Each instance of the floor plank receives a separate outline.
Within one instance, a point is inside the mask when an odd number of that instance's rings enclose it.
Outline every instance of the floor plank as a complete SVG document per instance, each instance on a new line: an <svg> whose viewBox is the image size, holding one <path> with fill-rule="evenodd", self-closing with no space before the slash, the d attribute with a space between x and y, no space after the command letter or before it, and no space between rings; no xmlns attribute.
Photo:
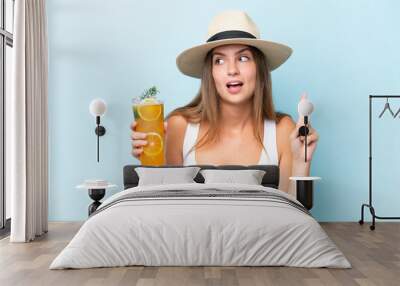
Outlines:
<svg viewBox="0 0 400 286"><path fill-rule="evenodd" d="M74 270L64 270L50 271L48 267L52 261L71 239L81 226L81 222L51 222L49 226L49 232L31 243L9 243L9 238L0 240L0 285L4 286L31 285L83 285L87 286L96 285L177 286L183 285L208 286L223 285L234 286L295 285L316 286L320 285L379 286L400 285L400 222L379 222L375 231L370 231L367 225L360 226L356 223L325 223L321 224L330 237L344 253L352 264L353 269L315 269L280 267L145 267L141 266Z"/></svg>

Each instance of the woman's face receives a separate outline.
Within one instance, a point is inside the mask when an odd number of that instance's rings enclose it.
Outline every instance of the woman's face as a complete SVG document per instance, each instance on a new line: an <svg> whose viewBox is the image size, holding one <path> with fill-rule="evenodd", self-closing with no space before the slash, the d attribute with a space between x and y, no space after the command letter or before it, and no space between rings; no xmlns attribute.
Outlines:
<svg viewBox="0 0 400 286"><path fill-rule="evenodd" d="M247 102L251 99L254 93L256 82L256 66L253 55L247 45L238 45L226 45L215 48L212 52L212 73L216 88L221 100L229 103L236 104Z"/></svg>

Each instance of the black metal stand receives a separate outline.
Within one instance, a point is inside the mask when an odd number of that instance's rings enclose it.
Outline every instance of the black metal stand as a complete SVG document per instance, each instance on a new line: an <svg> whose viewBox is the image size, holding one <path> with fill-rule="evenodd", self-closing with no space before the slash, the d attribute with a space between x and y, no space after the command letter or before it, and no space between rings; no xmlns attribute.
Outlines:
<svg viewBox="0 0 400 286"><path fill-rule="evenodd" d="M375 98L400 98L400 95L370 95L369 98L369 202L367 205L366 203L362 204L361 209L361 219L359 220L359 224L363 225L364 221L364 207L368 207L370 211L372 218L372 224L370 227L371 231L375 229L375 219L389 220L400 219L400 217L384 217L376 215L375 210L372 203L372 99Z"/></svg>
<svg viewBox="0 0 400 286"><path fill-rule="evenodd" d="M90 216L101 204L100 200L105 196L105 189L88 189L89 197L94 201L88 208L88 215Z"/></svg>

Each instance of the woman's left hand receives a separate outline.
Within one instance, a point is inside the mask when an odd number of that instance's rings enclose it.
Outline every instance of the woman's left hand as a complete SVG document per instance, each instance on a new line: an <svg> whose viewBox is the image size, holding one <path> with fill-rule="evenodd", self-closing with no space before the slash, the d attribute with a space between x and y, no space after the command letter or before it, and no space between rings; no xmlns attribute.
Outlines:
<svg viewBox="0 0 400 286"><path fill-rule="evenodd" d="M305 136L299 136L299 128L304 125L304 118L300 117L299 118L295 128L290 135L291 147L293 158L292 158L294 162L305 162ZM307 136L307 162L311 162L314 151L315 152L319 136L315 129L311 127L309 120L308 129L309 127L309 132Z"/></svg>

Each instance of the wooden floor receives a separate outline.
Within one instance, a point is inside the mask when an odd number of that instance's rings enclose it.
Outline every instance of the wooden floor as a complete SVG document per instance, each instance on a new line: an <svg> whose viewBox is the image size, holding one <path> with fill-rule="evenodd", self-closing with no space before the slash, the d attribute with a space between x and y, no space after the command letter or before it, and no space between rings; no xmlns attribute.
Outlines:
<svg viewBox="0 0 400 286"><path fill-rule="evenodd" d="M79 229L81 223L50 223L48 234L32 243L10 244L8 237L0 241L0 286L35 285L66 285L70 286L81 285L165 285L169 286L188 285L254 285L258 286L265 285L381 285L388 286L393 285L400 286L400 223L387 223L379 222L375 231L370 231L367 224L362 226L355 223L327 223L322 225L332 239L344 253L354 267L348 270L332 269L312 269L281 267L130 267L108 268L77 270L48 270L49 264Z"/></svg>

